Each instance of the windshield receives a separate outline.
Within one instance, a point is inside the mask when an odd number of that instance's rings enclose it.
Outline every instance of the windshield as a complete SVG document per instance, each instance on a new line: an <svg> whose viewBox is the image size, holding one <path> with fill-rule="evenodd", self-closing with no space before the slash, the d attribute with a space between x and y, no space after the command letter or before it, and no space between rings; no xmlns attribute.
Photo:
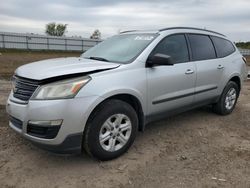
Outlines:
<svg viewBox="0 0 250 188"><path fill-rule="evenodd" d="M155 34L124 34L122 35L117 35L110 38L102 42L90 49L84 53L83 53L81 57L89 59L94 59L102 61L113 62L121 63L125 64L130 62L140 54L150 43L157 35Z"/></svg>

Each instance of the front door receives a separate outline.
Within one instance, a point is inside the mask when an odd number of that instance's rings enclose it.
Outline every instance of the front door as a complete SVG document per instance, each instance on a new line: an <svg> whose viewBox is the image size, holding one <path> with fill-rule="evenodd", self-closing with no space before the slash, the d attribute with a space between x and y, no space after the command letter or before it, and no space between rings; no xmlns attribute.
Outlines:
<svg viewBox="0 0 250 188"><path fill-rule="evenodd" d="M168 36L161 41L152 52L149 56L159 53L167 55L171 57L174 65L169 65L149 67L147 69L148 108L148 116L161 113L184 107L191 105L194 99L195 84L196 76L196 68L194 63L189 61L189 54L185 34L176 34Z"/></svg>

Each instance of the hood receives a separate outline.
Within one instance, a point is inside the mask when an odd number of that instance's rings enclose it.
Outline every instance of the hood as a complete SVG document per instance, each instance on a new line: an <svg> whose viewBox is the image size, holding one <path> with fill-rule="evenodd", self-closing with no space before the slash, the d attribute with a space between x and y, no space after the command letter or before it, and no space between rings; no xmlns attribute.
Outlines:
<svg viewBox="0 0 250 188"><path fill-rule="evenodd" d="M116 68L120 66L120 65L115 63L111 63L94 60L86 59L78 57L71 57L67 58L61 58L51 59L39 61L32 63L27 64L20 67L15 71L15 74L22 77L37 80L41 80L45 79L59 76L75 74L82 73L86 73L90 72Z"/></svg>

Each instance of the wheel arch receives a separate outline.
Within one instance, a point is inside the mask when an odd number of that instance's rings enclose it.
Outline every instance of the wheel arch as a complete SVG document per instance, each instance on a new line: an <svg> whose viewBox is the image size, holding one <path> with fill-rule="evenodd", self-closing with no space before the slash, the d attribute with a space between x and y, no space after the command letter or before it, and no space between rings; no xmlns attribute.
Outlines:
<svg viewBox="0 0 250 188"><path fill-rule="evenodd" d="M242 82L240 76L241 75L234 75L232 76L231 76L228 82L231 81L235 82L238 86L239 88L240 91L242 87L241 84L242 86Z"/></svg>
<svg viewBox="0 0 250 188"><path fill-rule="evenodd" d="M116 99L123 101L129 104L133 107L137 114L139 122L138 129L138 131L144 131L145 125L145 117L143 108L141 100L136 96L130 93L117 93L119 94L107 95L101 99L103 100L98 102L90 112L88 117L86 123L90 120L91 120L91 118L101 104L107 101L107 100Z"/></svg>

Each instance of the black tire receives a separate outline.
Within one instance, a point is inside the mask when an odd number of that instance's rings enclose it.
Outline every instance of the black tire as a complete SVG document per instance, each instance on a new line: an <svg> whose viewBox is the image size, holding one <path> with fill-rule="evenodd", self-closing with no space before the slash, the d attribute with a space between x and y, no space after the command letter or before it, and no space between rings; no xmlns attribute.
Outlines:
<svg viewBox="0 0 250 188"><path fill-rule="evenodd" d="M238 96L239 98L239 94L240 92L239 87L235 82L231 81L229 81L225 87L220 97L219 101L215 104L213 106L213 111L218 114L221 115L227 115L231 113L234 109L237 102ZM228 92L231 88L234 88L236 91L236 100L234 104L231 109L227 109L226 106L226 96Z"/></svg>
<svg viewBox="0 0 250 188"><path fill-rule="evenodd" d="M120 100L115 99L111 99L103 102L100 105L91 115L86 125L84 133L83 145L85 150L89 155L102 161L109 160L119 157L121 155L126 152L133 143L135 139L138 128L138 118L136 113L132 106L125 102ZM132 127L131 133L129 138L125 145L123 147L116 151L106 151L101 145L99 139L99 134L104 123L104 122L114 114L122 114L126 115L129 119L131 123Z"/></svg>

